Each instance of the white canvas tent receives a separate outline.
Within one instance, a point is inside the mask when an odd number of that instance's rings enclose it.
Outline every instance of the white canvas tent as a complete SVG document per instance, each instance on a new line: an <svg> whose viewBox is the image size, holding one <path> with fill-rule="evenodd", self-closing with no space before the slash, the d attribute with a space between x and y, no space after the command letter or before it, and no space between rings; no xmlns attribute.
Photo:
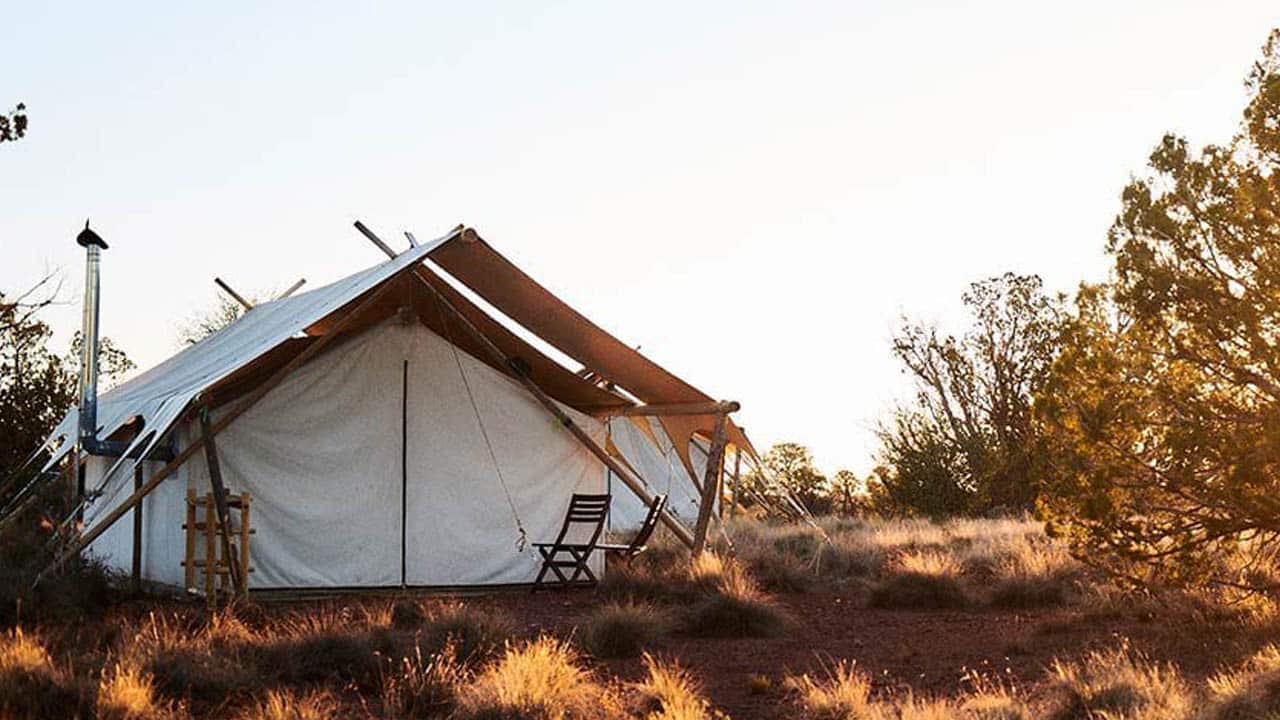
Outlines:
<svg viewBox="0 0 1280 720"><path fill-rule="evenodd" d="M710 405L710 399L609 336L511 266L503 283L490 268L483 283L472 283L447 269L478 249L486 262L505 261L471 230L462 228L325 287L256 306L231 325L99 398L97 438L128 441L123 459L84 455L84 535L72 549L95 554L121 570L129 570L139 547L137 574L145 581L171 587L182 583L183 521L187 490L207 493L212 483L206 453L217 455L221 483L232 493L249 492L253 500L252 589L486 585L530 582L537 571L536 554L519 549L520 540L552 540L573 492L612 493L615 528L637 524L652 494L671 493L673 513L666 522L687 540L698 522L707 459L689 446L695 432L710 438L718 416L728 443L753 453L741 432L720 412L690 413L688 405ZM50 468L78 457L74 408L50 439ZM536 349L520 335L538 336L584 364L576 374ZM134 461L168 446L177 458ZM204 411L212 427L208 444L196 419ZM721 469L716 469L710 509L718 505ZM116 522L126 511L140 514L140 524ZM681 413L665 418L660 408L683 403ZM491 304L505 319L481 309L479 300Z"/></svg>

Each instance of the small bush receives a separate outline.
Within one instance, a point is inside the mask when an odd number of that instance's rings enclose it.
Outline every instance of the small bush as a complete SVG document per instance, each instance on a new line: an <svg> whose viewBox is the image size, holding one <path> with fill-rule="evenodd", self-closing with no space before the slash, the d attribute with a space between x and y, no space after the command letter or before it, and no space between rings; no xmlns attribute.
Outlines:
<svg viewBox="0 0 1280 720"><path fill-rule="evenodd" d="M460 720L590 720L620 716L617 701L578 664L577 658L569 646L555 639L544 637L522 645L508 647L503 655L460 693L455 717Z"/></svg>
<svg viewBox="0 0 1280 720"><path fill-rule="evenodd" d="M710 720L724 716L713 710L709 703L702 695L696 683L686 670L673 663L663 663L646 654L644 658L647 676L644 681L636 685L642 707L643 717L647 720Z"/></svg>
<svg viewBox="0 0 1280 720"><path fill-rule="evenodd" d="M662 636L666 629L667 621L664 615L651 605L627 602L623 603L611 603L596 609L581 628L580 640L584 648L594 656L601 658L635 657Z"/></svg>
<svg viewBox="0 0 1280 720"><path fill-rule="evenodd" d="M969 606L969 600L957 579L952 576L907 572L893 576L873 587L868 604L872 607L886 609L911 609L915 610L938 609L959 609Z"/></svg>
<svg viewBox="0 0 1280 720"><path fill-rule="evenodd" d="M1155 664L1124 646L1114 650L1090 653L1076 663L1065 664L1057 661L1053 667L1052 699L1048 716L1052 720L1093 720L1097 718L1113 718L1127 720L1173 720L1187 717L1194 706L1188 689L1173 668Z"/></svg>

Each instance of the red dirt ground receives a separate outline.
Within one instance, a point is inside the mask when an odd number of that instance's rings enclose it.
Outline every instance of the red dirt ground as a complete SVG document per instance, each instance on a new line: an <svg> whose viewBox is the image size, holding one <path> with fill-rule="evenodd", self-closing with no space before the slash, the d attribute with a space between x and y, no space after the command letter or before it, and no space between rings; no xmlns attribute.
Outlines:
<svg viewBox="0 0 1280 720"><path fill-rule="evenodd" d="M1175 663L1189 678L1203 678L1228 663L1237 663L1267 642L1276 641L1280 633L1228 624L1172 624L1124 612L1090 613L1088 609L1016 611L910 611L865 609L855 596L828 592L777 596L794 619L794 629L783 637L768 639L711 639L670 637L654 650L659 655L674 659L693 672L714 704L737 720L786 717L791 715L780 681L788 673L821 672L838 660L853 660L884 689L909 689L928 695L957 695L967 688L965 676L974 670L1026 689L1044 681L1054 658L1072 659L1091 649L1113 647L1122 641L1158 660ZM599 601L589 590L534 595L515 593L466 598L465 602L502 610L532 633L544 631L567 637ZM598 662L597 670L625 679L638 679L643 673L640 660ZM764 675L772 681L768 690L752 692L751 676Z"/></svg>

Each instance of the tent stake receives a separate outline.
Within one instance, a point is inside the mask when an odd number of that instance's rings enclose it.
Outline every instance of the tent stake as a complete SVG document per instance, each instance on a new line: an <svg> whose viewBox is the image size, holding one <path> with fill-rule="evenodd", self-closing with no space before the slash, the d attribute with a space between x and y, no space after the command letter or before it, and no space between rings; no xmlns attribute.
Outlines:
<svg viewBox="0 0 1280 720"><path fill-rule="evenodd" d="M319 352L364 311L376 305L394 287L390 281L399 274L390 277L364 300L346 314L324 335L313 342L228 412L225 416L214 423L210 429L210 436L219 433L250 408L295 370ZM93 542L203 446L205 438L201 437L192 442L120 505L84 534L37 576L32 586L38 585L43 578Z"/></svg>
<svg viewBox="0 0 1280 720"><path fill-rule="evenodd" d="M414 268L414 275L433 296L486 351L504 367L508 368L518 381L586 448L621 479L645 504L652 505L653 499L644 488L643 482L599 445L576 423L528 376L521 365L509 358L436 289L429 278L437 276L419 262ZM688 547L693 547L693 538L687 529L664 510L660 517L678 539ZM367 238L390 256L394 257L394 251L357 220L356 228Z"/></svg>

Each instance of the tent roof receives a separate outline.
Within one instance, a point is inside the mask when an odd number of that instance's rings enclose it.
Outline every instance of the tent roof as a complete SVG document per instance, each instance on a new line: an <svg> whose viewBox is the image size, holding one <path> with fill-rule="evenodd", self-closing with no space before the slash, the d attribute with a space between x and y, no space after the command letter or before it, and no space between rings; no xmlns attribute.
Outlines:
<svg viewBox="0 0 1280 720"><path fill-rule="evenodd" d="M531 379L557 400L585 412L606 415L633 404L631 400L574 374L525 341L420 262L429 257L456 279L517 323L647 403L693 402L709 400L708 396L614 338L532 280L478 237L473 230L460 226L447 235L411 249L390 260L309 292L256 305L233 323L105 394L98 399L99 437L105 439L128 425L142 423L128 454L141 444L147 454L200 396L218 402L237 393L261 373L283 365L310 336L325 334L330 316L388 281L403 281L405 289L396 302L413 307L420 321L470 354L509 375L511 369L495 364L452 319L439 312L429 294L404 272L417 266L417 276L437 290L509 357L521 358L528 366ZM693 432L711 432L713 416L686 416L661 419L690 472L696 475L688 455L688 439ZM76 444L77 410L71 407L47 442L56 447L46 469L64 457ZM730 441L754 453L742 432L730 423ZM108 479L117 469L119 462L107 472Z"/></svg>
<svg viewBox="0 0 1280 720"><path fill-rule="evenodd" d="M596 373L613 382L647 404L708 402L710 397L602 329L527 275L469 228L430 251L430 258L450 274L509 317ZM696 474L688 452L688 441L695 432L713 434L715 415L662 417L661 421L690 472ZM754 455L754 450L743 432L730 420L728 441Z"/></svg>
<svg viewBox="0 0 1280 720"><path fill-rule="evenodd" d="M192 400L205 390L298 335L314 324L408 268L418 263L433 249L461 232L461 227L450 234L406 251L395 258L309 292L256 305L235 322L115 388L101 395L98 402L99 437L108 437L125 425L140 419L144 425L132 445L147 443L147 452L185 411ZM58 444L45 468L51 467L70 451L77 440L77 409L72 407L49 438L49 444Z"/></svg>

